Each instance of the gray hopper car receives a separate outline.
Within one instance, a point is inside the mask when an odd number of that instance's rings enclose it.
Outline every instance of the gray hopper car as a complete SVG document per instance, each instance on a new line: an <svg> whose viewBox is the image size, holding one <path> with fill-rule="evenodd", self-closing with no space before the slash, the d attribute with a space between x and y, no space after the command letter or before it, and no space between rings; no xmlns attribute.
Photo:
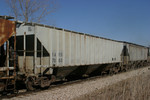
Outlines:
<svg viewBox="0 0 150 100"><path fill-rule="evenodd" d="M16 45L18 56L18 63L19 71L22 75L26 75L26 77L35 77L32 80L38 81L34 84L40 85L41 83L43 86L41 87L47 86L51 83L46 82L49 81L52 82L61 79L70 78L95 74L98 73L102 73L103 71L108 72L112 71L113 72L117 72L120 70L125 70L129 67L125 66L130 63L132 63L129 65L133 65L133 62L138 61L138 63L144 62L148 61L147 60L148 49L145 47L125 42L117 41L109 39L93 36L86 34L67 30L59 28L42 25L40 24L26 23L22 24L22 22L17 28L17 47ZM50 76L50 78L45 77L46 75ZM43 80L47 80L47 81L43 81Z"/></svg>
<svg viewBox="0 0 150 100"><path fill-rule="evenodd" d="M150 48L143 46L127 42L123 42L127 45L125 45L126 47L126 51L125 49L126 53L125 55L127 55L123 57L125 58L124 61L129 66L127 67L132 67L130 66L134 67L143 66L145 63L146 62L150 61L148 60L149 58L149 53L148 49Z"/></svg>

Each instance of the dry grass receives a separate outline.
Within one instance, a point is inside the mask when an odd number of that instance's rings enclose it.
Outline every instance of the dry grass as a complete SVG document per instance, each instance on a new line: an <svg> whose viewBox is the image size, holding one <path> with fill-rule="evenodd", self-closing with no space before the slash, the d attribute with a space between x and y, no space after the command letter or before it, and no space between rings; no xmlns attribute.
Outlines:
<svg viewBox="0 0 150 100"><path fill-rule="evenodd" d="M148 73L143 73L142 75L134 77L131 78L120 82L116 84L114 84L108 87L104 88L100 90L97 90L89 94L83 95L78 98L75 99L78 100L150 100L150 73L146 72Z"/></svg>

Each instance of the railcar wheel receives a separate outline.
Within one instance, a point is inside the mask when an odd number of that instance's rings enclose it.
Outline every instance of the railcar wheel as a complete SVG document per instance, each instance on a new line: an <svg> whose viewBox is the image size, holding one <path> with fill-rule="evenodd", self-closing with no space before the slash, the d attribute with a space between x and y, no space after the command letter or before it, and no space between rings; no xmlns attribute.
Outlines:
<svg viewBox="0 0 150 100"><path fill-rule="evenodd" d="M41 79L40 83L40 87L44 89L50 88L49 87L51 83L49 79L46 78L42 78L44 79Z"/></svg>
<svg viewBox="0 0 150 100"><path fill-rule="evenodd" d="M32 91L36 89L34 86L34 80L33 82L32 78L28 78L28 80L26 82L26 87L28 91Z"/></svg>

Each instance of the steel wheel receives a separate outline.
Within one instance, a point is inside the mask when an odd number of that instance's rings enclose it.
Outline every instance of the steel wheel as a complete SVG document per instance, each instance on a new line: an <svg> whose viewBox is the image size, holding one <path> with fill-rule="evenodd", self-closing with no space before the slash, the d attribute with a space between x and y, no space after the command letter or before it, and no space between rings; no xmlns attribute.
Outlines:
<svg viewBox="0 0 150 100"><path fill-rule="evenodd" d="M29 78L26 83L26 87L28 91L32 91L36 89L34 86L34 82L33 82L32 78Z"/></svg>

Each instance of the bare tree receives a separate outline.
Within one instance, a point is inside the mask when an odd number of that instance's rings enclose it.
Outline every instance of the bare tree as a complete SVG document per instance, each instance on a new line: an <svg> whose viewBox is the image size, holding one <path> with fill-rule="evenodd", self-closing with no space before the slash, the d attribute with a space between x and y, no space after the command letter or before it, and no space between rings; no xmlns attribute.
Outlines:
<svg viewBox="0 0 150 100"><path fill-rule="evenodd" d="M47 15L56 11L57 5L56 0L6 0L11 10L12 14L12 15L16 17L16 20L24 20L26 22L30 22L28 21L35 22L39 22Z"/></svg>

